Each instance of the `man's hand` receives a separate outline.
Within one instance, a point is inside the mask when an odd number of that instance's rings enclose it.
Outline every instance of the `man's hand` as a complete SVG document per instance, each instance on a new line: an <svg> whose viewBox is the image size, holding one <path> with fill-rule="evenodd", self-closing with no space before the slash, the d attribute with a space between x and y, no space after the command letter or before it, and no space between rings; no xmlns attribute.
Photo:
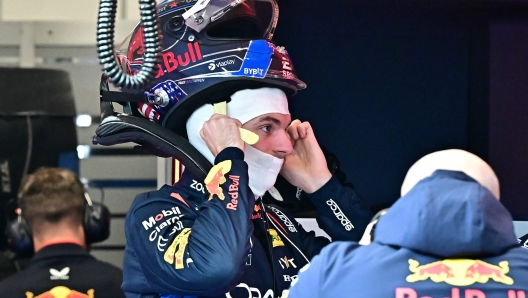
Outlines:
<svg viewBox="0 0 528 298"><path fill-rule="evenodd" d="M244 143L241 139L239 129L243 125L239 120L231 118L225 115L213 114L210 119L205 122L200 132L200 135L209 149L215 157L224 149L228 147L237 147L244 151L245 147Z"/></svg>
<svg viewBox="0 0 528 298"><path fill-rule="evenodd" d="M329 181L332 176L327 166L325 157L314 135L313 131L309 122L302 122L295 119L287 129L287 131L294 144L292 153L285 157L284 165L281 171L282 176L291 184L300 188L307 193L312 193L316 191Z"/></svg>

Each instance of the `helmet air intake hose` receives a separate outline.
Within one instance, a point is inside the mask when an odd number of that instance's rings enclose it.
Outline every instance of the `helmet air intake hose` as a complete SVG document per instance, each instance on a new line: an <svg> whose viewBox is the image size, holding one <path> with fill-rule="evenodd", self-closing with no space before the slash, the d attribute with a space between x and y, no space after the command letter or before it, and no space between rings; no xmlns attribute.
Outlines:
<svg viewBox="0 0 528 298"><path fill-rule="evenodd" d="M141 16L141 20L145 47L144 62L139 72L133 75L127 73L121 69L116 60L114 52L114 36L115 18L117 7L117 0L100 0L98 16L97 37L97 45L98 55L102 69L110 80L116 87L130 90L142 91L150 82L155 76L157 72L157 66L161 51L161 42L159 36L158 21L155 0L139 0Z"/></svg>

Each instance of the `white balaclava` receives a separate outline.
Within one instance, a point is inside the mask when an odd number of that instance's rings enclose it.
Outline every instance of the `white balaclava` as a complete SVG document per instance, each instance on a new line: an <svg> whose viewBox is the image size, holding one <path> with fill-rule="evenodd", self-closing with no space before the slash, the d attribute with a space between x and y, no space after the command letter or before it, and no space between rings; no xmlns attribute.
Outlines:
<svg viewBox="0 0 528 298"><path fill-rule="evenodd" d="M237 119L243 124L256 117L270 113L277 113L289 115L287 98L285 94L282 90L274 88L262 88L258 89L247 89L236 92L231 97L231 101L227 103L227 116ZM246 143L244 160L248 164L249 186L255 196L260 196L273 186L279 173L283 163L283 159L280 159L256 149ZM187 121L186 126L189 142L214 165L214 157L201 137L200 132L205 122L210 119L214 112L213 104L205 104L194 112Z"/></svg>

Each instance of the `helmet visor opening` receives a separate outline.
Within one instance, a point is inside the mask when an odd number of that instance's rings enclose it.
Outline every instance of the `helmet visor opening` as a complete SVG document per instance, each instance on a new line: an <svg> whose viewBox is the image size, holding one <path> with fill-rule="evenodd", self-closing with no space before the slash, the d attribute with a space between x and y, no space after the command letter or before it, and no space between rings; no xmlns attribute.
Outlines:
<svg viewBox="0 0 528 298"><path fill-rule="evenodd" d="M235 38L252 39L256 39L261 38L261 29L258 22L255 18L249 17L244 17L242 18L232 19L221 22L214 23L208 28L206 33L209 37L216 38Z"/></svg>

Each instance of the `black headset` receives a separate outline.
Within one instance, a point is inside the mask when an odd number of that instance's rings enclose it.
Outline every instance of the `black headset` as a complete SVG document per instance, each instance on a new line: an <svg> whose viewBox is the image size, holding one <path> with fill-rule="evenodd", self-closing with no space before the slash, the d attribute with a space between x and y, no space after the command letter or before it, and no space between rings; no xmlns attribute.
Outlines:
<svg viewBox="0 0 528 298"><path fill-rule="evenodd" d="M83 227L87 244L104 241L109 237L110 231L110 214L109 210L105 205L96 202L92 202L88 193L86 191L85 194L86 204L83 219ZM31 229L23 217L19 208L17 218L7 224L6 233L8 247L19 257L30 257L34 252Z"/></svg>

